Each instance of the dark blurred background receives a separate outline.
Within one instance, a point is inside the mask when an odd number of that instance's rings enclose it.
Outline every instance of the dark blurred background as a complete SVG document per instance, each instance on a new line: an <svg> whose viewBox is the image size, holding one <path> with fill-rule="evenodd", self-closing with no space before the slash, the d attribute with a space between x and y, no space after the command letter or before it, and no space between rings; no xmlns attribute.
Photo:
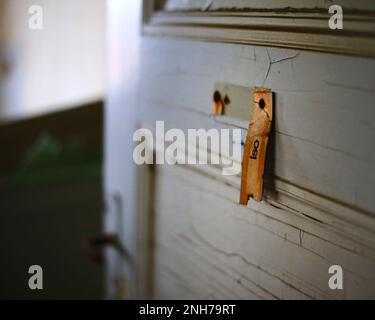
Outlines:
<svg viewBox="0 0 375 320"><path fill-rule="evenodd" d="M103 205L102 187L103 133L103 102L105 91L105 0L56 1L40 0L36 3L43 9L43 29L33 31L29 26L30 13L29 9L36 2L25 0L0 0L0 205L0 298L104 298L104 266L91 261L85 253L84 244L87 238L100 233L102 229ZM44 273L44 290L30 290L28 286L28 268L35 264L42 266Z"/></svg>

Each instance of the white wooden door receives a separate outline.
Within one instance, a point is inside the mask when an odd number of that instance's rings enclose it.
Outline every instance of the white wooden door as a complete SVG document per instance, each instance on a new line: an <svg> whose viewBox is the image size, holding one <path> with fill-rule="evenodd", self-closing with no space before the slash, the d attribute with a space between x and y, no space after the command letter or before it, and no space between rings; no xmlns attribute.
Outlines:
<svg viewBox="0 0 375 320"><path fill-rule="evenodd" d="M375 161L374 139L375 135L375 84L374 5L369 1L337 1L344 9L344 30L329 30L328 1L231 1L172 1L161 4L150 1L126 3L112 2L109 7L111 21L110 90L107 106L106 157L106 196L119 191L124 202L123 215L123 241L130 254L126 272L132 297L198 299L330 299L375 298L375 172L373 168ZM246 134L249 122L212 116L212 94L218 81L248 87L268 87L275 93L274 120L266 164L264 198L262 202L249 201L246 207L239 205L240 176L224 176L216 165L158 165L137 167L132 160L134 130L142 126L154 131L156 120L164 120L166 129L239 128ZM332 290L329 286L329 267L339 265L343 271L343 289ZM106 221L113 221L113 214L109 208Z"/></svg>

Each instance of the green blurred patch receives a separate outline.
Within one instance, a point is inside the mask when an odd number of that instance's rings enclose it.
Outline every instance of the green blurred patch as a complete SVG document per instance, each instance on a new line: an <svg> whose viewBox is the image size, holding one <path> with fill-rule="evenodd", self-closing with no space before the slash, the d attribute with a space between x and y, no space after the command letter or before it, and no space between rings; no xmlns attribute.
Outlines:
<svg viewBox="0 0 375 320"><path fill-rule="evenodd" d="M102 172L102 150L101 146L93 150L85 148L85 143L83 138L78 135L74 135L70 137L65 142L61 142L56 138L47 132L43 132L28 149L22 158L17 169L9 178L8 182L10 187L33 186L33 187L47 184L56 184L101 178Z"/></svg>

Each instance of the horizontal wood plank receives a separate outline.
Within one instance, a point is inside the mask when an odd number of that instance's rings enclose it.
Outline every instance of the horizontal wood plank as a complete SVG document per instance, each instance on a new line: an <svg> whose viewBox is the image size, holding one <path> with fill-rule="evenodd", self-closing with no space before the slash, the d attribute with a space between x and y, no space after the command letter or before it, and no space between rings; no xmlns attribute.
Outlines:
<svg viewBox="0 0 375 320"><path fill-rule="evenodd" d="M216 10L240 10L249 9L278 10L282 9L289 10L298 9L313 10L326 9L333 4L332 2L323 0L233 0L229 1L223 0L168 0L164 6L164 9L170 11L193 10L215 11ZM359 1L353 0L338 0L333 3L341 6L346 10L375 11L375 6L373 0L363 0Z"/></svg>
<svg viewBox="0 0 375 320"><path fill-rule="evenodd" d="M155 12L143 27L144 35L151 36L158 36L178 38L186 38L194 40L267 46L335 53L358 56L375 57L375 11L344 11L343 20L343 30L331 30L328 23L331 16L327 10L304 10L293 8L289 8L281 11L257 9L248 11L244 10L234 11L229 10L215 11L183 11L179 10Z"/></svg>
<svg viewBox="0 0 375 320"><path fill-rule="evenodd" d="M179 41L177 47L172 40L159 41L148 39L144 44L144 53L141 89L141 117L154 128L154 121L164 119L167 128L177 127L186 130L190 128L242 128L245 137L248 123L234 119L212 116L212 96L216 80L252 87L265 85L275 91L275 129L271 164L272 174L285 181L360 211L364 214L373 215L375 211L375 201L371 191L375 189L375 171L371 169L375 158L375 150L370 147L375 133L372 120L375 116L373 103L375 88L374 74L375 64L372 60L285 50L268 48L244 47L213 44L202 45L193 42ZM187 62L194 58L194 63Z"/></svg>
<svg viewBox="0 0 375 320"><path fill-rule="evenodd" d="M260 298L280 299L293 298L299 299L324 298L364 298L373 296L375 289L373 270L375 266L375 259L366 253L353 251L343 247L341 243L348 243L347 239L339 237L334 241L329 241L317 235L328 227L324 224L319 224L306 218L302 220L300 227L296 227L294 214L263 203L259 208L248 208L237 205L237 190L192 170L187 175L183 166L159 167L155 171L156 198L154 210L156 219L155 232L155 290L154 294L156 298ZM337 262L343 267L345 275L345 291L331 291L328 286L328 267ZM286 215L286 221L280 221L280 215ZM348 241L354 246L356 241ZM172 189L174 197L170 195Z"/></svg>

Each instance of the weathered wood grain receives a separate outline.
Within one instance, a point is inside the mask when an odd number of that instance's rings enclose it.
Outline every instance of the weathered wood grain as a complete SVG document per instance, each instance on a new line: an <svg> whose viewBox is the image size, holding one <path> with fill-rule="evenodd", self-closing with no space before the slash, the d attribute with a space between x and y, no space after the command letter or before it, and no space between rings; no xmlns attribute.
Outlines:
<svg viewBox="0 0 375 320"><path fill-rule="evenodd" d="M306 298L366 298L374 296L375 222L375 203L372 195L375 183L375 176L371 168L374 162L374 152L370 147L374 134L373 122L374 76L375 64L372 60L278 49L220 44L206 44L177 40L144 38L142 46L142 67L139 105L142 125L154 129L155 120L164 120L167 128L241 128L245 139L248 122L232 118L212 116L212 95L217 81L251 87L266 85L275 92L275 130L271 140L271 157L266 169L265 201L258 204L251 201L246 209L238 206L240 176L224 177L212 166L155 167L155 192L153 209L155 222L155 246L152 252L155 262L153 278L154 297L207 298ZM333 291L328 288L328 266L339 263L345 270L345 291Z"/></svg>
<svg viewBox="0 0 375 320"><path fill-rule="evenodd" d="M161 36L175 38L184 38L198 41L232 43L288 48L352 55L375 58L375 35L374 31L375 19L374 20L375 6L371 1L330 1L287 1L223 1L219 0L203 1L188 1L172 0L167 3L163 9L148 15L143 31L148 36ZM343 14L343 28L336 30L331 30L329 23L334 14L328 9L335 4L341 6Z"/></svg>
<svg viewBox="0 0 375 320"><path fill-rule="evenodd" d="M269 9L273 10L282 9L325 9L332 4L330 1L324 0L266 0L268 1L260 0L234 0L230 1L222 0L168 0L165 6L165 9L170 11L189 10L201 10L205 11L224 10L239 10L248 8L257 9ZM338 0L334 3L340 5L345 9L350 10L375 10L375 6L372 0L367 0L357 1L353 0Z"/></svg>
<svg viewBox="0 0 375 320"><path fill-rule="evenodd" d="M141 88L141 107L144 119L166 119L166 127L190 128L231 127L247 128L247 123L230 119L210 117L212 110L212 95L216 81L231 82L248 87L267 86L275 92L275 124L273 173L277 176L299 186L334 199L364 211L370 214L375 212L375 200L372 192L375 188L375 171L371 169L375 156L375 149L370 147L375 133L373 122L375 115L373 100L375 96L375 85L374 76L375 64L372 60L268 48L215 44L202 44L186 41L165 40L146 39L143 49L144 55ZM159 109L153 114L155 107Z"/></svg>
<svg viewBox="0 0 375 320"><path fill-rule="evenodd" d="M156 219L155 246L155 297L159 297L232 298L359 298L373 297L375 290L374 274L375 259L365 254L344 249L341 245L341 236L333 243L316 235L316 229L328 229L325 224L312 221L305 217L301 229L295 226L293 213L282 212L288 219L280 222L279 217L282 210L265 203L256 208L242 207L237 204L238 189L221 183L212 176L205 176L193 169L187 174L185 166L158 167L155 177L156 181L155 214ZM345 289L341 291L333 291L328 288L328 267L336 262L343 267L345 275ZM183 195L183 201L170 194L172 189L174 195L179 194Z"/></svg>
<svg viewBox="0 0 375 320"><path fill-rule="evenodd" d="M371 59L249 45L200 42L159 37L140 36L137 19L131 19L131 12L140 17L139 10L133 7L121 11L112 48L112 89L107 110L106 193L118 189L124 198L124 243L131 253L130 278L135 289L131 296L161 298L245 298L258 299L373 298L375 294L374 276L375 250L375 170L375 150L372 146L375 133L375 78L375 61ZM219 166L155 166L138 175L134 175L134 164L130 158L133 150L132 136L135 126L154 128L156 120L164 120L166 129L213 128L242 128L242 139L246 138L248 122L224 116L212 117L212 97L215 86L218 81L248 87L266 87L275 92L274 129L270 137L269 153L266 170L264 202L249 201L248 207L239 206L240 176L223 176ZM328 266L339 263L344 269L344 291L328 289ZM355 1L345 4L348 9L372 9L372 3ZM224 34L213 27L211 31L230 42L240 34L236 32ZM327 2L309 1L312 7L325 6ZM159 24L167 17L157 16ZM124 29L133 35L124 37ZM357 45L370 43L362 39ZM286 3L272 0L273 5ZM228 23L233 21L222 13ZM262 6L263 1L252 2Z"/></svg>

